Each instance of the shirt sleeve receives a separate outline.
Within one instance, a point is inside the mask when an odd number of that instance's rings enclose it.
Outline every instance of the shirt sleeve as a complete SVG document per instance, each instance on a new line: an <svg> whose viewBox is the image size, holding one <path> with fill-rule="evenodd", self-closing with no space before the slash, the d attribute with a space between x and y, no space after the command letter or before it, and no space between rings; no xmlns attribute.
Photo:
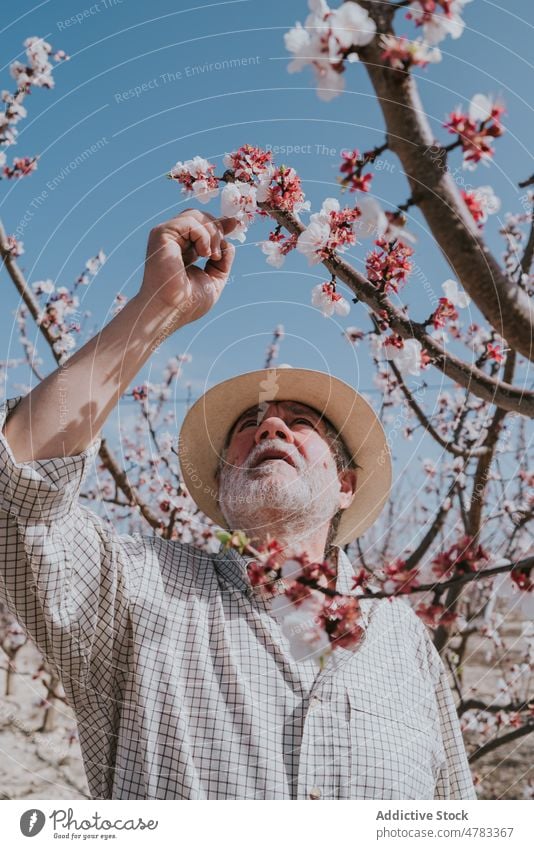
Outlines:
<svg viewBox="0 0 534 849"><path fill-rule="evenodd" d="M445 759L437 780L434 799L453 799L460 800L477 799L476 793L462 735L460 724L452 692L449 684L447 672L442 660L433 643L428 630L421 620L417 617L420 626L424 663L432 680L437 704L441 734Z"/></svg>
<svg viewBox="0 0 534 849"><path fill-rule="evenodd" d="M129 569L128 548L133 546L140 556L138 541L110 529L94 512L78 504L78 496L88 468L97 455L101 440L98 436L86 450L74 456L17 463L3 431L6 416L23 398L19 395L0 404L0 600L25 628L47 660L56 667L71 704L76 707L91 698L90 687L113 690L128 666L129 650L129 609L132 575L136 573L135 564Z"/></svg>

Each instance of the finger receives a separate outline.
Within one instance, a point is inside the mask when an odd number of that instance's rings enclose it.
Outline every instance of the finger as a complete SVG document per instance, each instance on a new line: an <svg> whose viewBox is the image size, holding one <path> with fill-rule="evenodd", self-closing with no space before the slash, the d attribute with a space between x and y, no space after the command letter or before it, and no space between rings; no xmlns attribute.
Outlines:
<svg viewBox="0 0 534 849"><path fill-rule="evenodd" d="M199 255L196 250L193 244L189 244L191 245L183 250L182 251L182 257L185 267L187 268L197 262Z"/></svg>
<svg viewBox="0 0 534 849"><path fill-rule="evenodd" d="M231 269L235 254L235 246L223 239L221 242L221 258L217 260L212 257L207 261L204 270L213 280L221 281L226 279Z"/></svg>
<svg viewBox="0 0 534 849"><path fill-rule="evenodd" d="M208 221L220 229L222 235L226 235L234 230L239 225L239 219L235 217L221 217L217 218L210 213L197 209L188 209L187 212L192 214L201 222L207 224Z"/></svg>
<svg viewBox="0 0 534 849"><path fill-rule="evenodd" d="M198 256L211 257L211 234L206 226L200 223L194 216L180 219L177 229L177 233L181 238L183 251L194 250Z"/></svg>
<svg viewBox="0 0 534 849"><path fill-rule="evenodd" d="M210 255L216 260L221 259L220 242L224 234L223 228L218 219L209 213L198 210L191 210L190 215L198 221L201 225L205 227L209 234L210 240Z"/></svg>

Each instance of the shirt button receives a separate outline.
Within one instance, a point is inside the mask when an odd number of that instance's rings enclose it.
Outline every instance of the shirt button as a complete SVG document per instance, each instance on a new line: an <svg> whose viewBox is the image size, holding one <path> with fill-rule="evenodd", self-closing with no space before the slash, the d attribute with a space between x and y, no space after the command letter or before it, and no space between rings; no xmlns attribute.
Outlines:
<svg viewBox="0 0 534 849"><path fill-rule="evenodd" d="M321 790L317 787L312 787L310 791L309 796L310 799L315 800L320 799L321 795Z"/></svg>
<svg viewBox="0 0 534 849"><path fill-rule="evenodd" d="M310 709L313 709L318 707L321 703L321 702L320 698L314 696L310 701Z"/></svg>

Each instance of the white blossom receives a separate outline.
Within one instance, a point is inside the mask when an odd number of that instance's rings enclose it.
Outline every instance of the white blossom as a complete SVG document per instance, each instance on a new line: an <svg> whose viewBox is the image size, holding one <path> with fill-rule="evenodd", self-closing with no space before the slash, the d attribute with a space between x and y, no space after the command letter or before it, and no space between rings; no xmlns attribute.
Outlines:
<svg viewBox="0 0 534 849"><path fill-rule="evenodd" d="M442 289L446 298L455 306L459 308L465 308L470 304L471 300L470 296L466 293L460 290L457 281L448 278L442 285Z"/></svg>
<svg viewBox="0 0 534 849"><path fill-rule="evenodd" d="M419 375L421 366L421 353L422 347L420 342L415 339L404 340L403 347L400 349L392 345L384 345L386 356L388 360L392 360L403 375Z"/></svg>
<svg viewBox="0 0 534 849"><path fill-rule="evenodd" d="M280 268L283 266L285 259L285 255L281 253L282 244L268 240L267 240L260 243L262 252L267 256L266 262L270 265L276 268Z"/></svg>
<svg viewBox="0 0 534 849"><path fill-rule="evenodd" d="M358 204L361 212L359 220L359 234L363 237L377 238L383 235L387 229L388 225L388 221L384 211L378 201L372 197L368 195L362 197Z"/></svg>
<svg viewBox="0 0 534 849"><path fill-rule="evenodd" d="M451 13L449 17L442 11L434 14L422 24L425 41L431 45L437 44L449 35L454 39L460 38L464 30L465 24L461 16L464 6L472 0L453 0L451 7ZM424 10L420 2L417 0L411 4L410 9L414 20L418 21L424 18Z"/></svg>
<svg viewBox="0 0 534 849"><path fill-rule="evenodd" d="M361 46L367 45L373 38L376 32L376 24L359 4L354 2L344 2L341 6L333 10L328 20L334 36L342 47Z"/></svg>
<svg viewBox="0 0 534 849"><path fill-rule="evenodd" d="M311 303L319 308L325 317L330 317L335 314L342 316L347 316L350 311L350 305L348 301L330 288L329 284L319 284L313 288Z"/></svg>
<svg viewBox="0 0 534 849"><path fill-rule="evenodd" d="M254 215L257 209L256 198L256 189L254 185L239 181L235 183L227 183L222 190L221 195L221 213L223 217L234 217L238 219L239 223L233 231L227 235L228 238L235 239L241 242L245 242L245 236L248 226Z"/></svg>

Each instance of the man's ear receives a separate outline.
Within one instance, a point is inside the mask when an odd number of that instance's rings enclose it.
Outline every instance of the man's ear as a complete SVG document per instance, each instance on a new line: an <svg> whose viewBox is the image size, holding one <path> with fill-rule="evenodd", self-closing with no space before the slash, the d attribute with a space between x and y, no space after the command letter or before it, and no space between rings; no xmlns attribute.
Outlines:
<svg viewBox="0 0 534 849"><path fill-rule="evenodd" d="M355 497L357 482L357 470L348 468L339 474L340 490L340 500L339 505L340 509L345 509L349 507Z"/></svg>

